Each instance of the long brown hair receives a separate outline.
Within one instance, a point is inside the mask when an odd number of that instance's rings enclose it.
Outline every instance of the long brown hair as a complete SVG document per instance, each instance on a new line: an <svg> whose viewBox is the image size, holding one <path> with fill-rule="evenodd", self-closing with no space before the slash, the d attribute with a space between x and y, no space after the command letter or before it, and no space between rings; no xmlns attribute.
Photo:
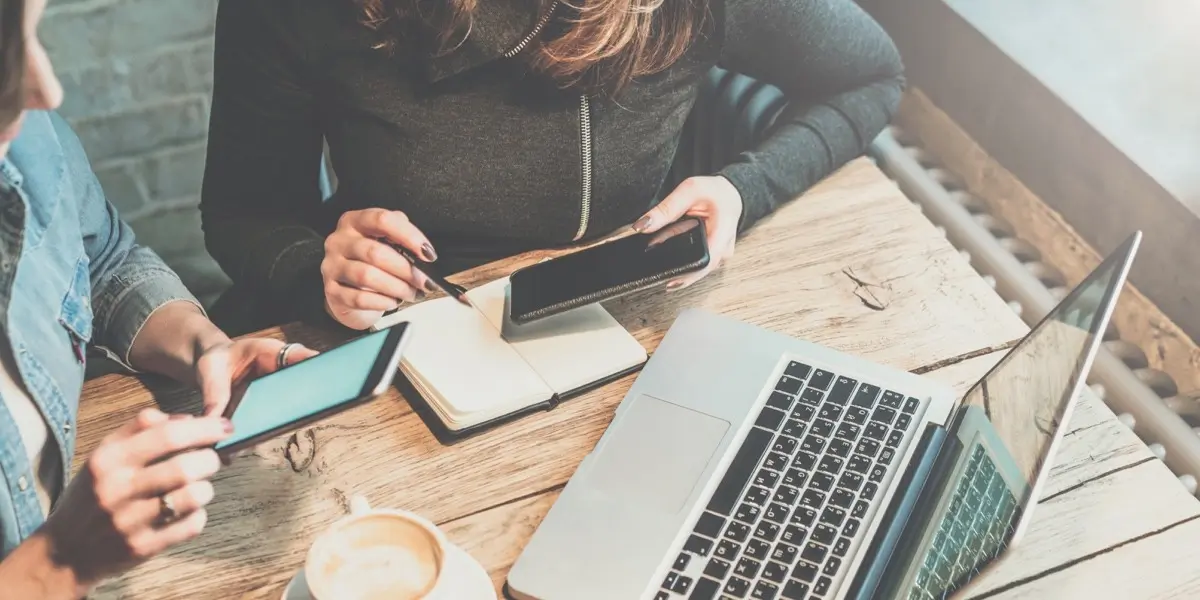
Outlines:
<svg viewBox="0 0 1200 600"><path fill-rule="evenodd" d="M24 79L26 60L25 52L24 9L25 0L0 0L0 127L6 126L13 122L22 109L24 102Z"/></svg>
<svg viewBox="0 0 1200 600"><path fill-rule="evenodd" d="M524 49L522 54L533 69L546 74L564 86L581 85L594 91L619 92L635 79L663 71L681 58L702 29L707 13L707 0L540 0L542 16L553 10L555 21L561 25L553 36L544 31ZM441 51L452 50L470 35L472 16L480 0L355 0L362 12L363 22L381 35L379 48L394 48L398 36L415 26L421 34L434 35Z"/></svg>

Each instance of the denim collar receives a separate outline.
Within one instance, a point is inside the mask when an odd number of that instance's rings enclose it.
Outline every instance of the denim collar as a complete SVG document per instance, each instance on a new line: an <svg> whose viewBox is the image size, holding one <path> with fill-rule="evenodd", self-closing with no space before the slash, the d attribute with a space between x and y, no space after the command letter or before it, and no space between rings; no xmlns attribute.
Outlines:
<svg viewBox="0 0 1200 600"><path fill-rule="evenodd" d="M7 157L0 159L0 187L4 187L16 189L22 185L23 181L23 177L19 170Z"/></svg>

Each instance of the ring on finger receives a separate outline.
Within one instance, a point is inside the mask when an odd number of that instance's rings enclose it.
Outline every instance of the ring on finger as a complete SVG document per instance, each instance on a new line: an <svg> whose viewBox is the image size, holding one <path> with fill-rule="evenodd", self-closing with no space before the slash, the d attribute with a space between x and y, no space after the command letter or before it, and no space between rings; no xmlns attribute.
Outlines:
<svg viewBox="0 0 1200 600"><path fill-rule="evenodd" d="M206 505L212 499L212 490L211 483L204 481L198 481L160 495L156 497L158 508L158 512L154 519L155 526L162 527L185 518Z"/></svg>
<svg viewBox="0 0 1200 600"><path fill-rule="evenodd" d="M277 356L277 367L282 368L288 365L287 359L289 352L298 344L292 343L286 343L280 350Z"/></svg>
<svg viewBox="0 0 1200 600"><path fill-rule="evenodd" d="M158 521L163 524L171 523L177 519L179 515L170 494L159 495L159 500L160 508L158 517Z"/></svg>

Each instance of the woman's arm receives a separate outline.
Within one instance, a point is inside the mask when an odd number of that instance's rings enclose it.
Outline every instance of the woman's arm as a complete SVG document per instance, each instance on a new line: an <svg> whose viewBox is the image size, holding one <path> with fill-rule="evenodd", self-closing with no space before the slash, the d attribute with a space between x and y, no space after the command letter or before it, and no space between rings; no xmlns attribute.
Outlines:
<svg viewBox="0 0 1200 600"><path fill-rule="evenodd" d="M323 314L320 269L324 236L313 229L322 205L318 179L323 139L311 86L301 66L300 40L287 39L285 29L292 10L292 2L273 0L221 0L216 23L214 87L201 207L207 249L231 279L270 306L281 322ZM296 305L297 299L308 300L303 308Z"/></svg>
<svg viewBox="0 0 1200 600"><path fill-rule="evenodd" d="M158 373L201 389L207 413L219 412L227 402L233 382L274 370L276 356L283 343L273 339L245 339L234 342L208 319L200 305L178 277L150 248L138 244L133 230L119 216L114 206L106 199L76 135L60 116L51 115L56 135L62 146L78 210L83 244L87 255L92 292L93 336L91 341L128 369ZM300 360L314 353L301 347L288 355L289 361Z"/></svg>
<svg viewBox="0 0 1200 600"><path fill-rule="evenodd" d="M898 108L904 84L902 63L894 44L881 27L852 0L725 0L724 35L720 66L781 88L790 102L767 139L719 172L739 190L744 207L738 228L742 231L864 152L873 139L886 127Z"/></svg>

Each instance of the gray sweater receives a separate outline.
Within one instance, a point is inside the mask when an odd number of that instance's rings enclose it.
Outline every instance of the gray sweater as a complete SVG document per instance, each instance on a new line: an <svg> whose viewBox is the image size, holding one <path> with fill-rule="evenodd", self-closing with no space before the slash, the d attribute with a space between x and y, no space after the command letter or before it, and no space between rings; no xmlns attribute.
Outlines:
<svg viewBox="0 0 1200 600"><path fill-rule="evenodd" d="M615 100L562 88L530 72L512 50L533 31L539 17L536 0L487 0L480 2L470 37L454 52L435 58L421 40L407 41L391 54L372 48L373 35L360 25L351 0L221 0L218 11L213 102L201 208L208 249L241 291L239 304L249 302L256 327L320 314L323 242L342 212L376 206L403 211L432 241L446 270L454 271L525 250L595 239L632 222L669 191L663 184L702 76L715 65L773 84L787 94L790 105L765 141L719 171L739 190L744 203L742 231L864 151L895 113L903 85L901 61L888 35L851 0L710 0L713 19L682 60L664 73L638 81ZM317 183L323 141L327 143L339 184L335 195L323 203Z"/></svg>

